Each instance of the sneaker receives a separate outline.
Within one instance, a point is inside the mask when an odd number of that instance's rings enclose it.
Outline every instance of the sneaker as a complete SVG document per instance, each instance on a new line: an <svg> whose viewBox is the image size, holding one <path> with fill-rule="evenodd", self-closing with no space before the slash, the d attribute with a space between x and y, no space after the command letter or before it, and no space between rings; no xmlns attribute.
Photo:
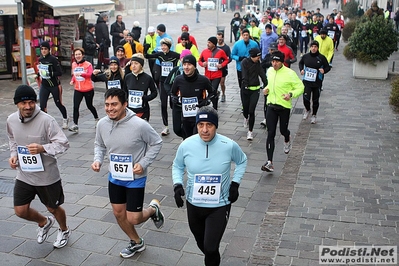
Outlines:
<svg viewBox="0 0 399 266"><path fill-rule="evenodd" d="M310 112L305 109L303 116L303 120L306 120L308 117Z"/></svg>
<svg viewBox="0 0 399 266"><path fill-rule="evenodd" d="M248 119L244 117L244 121L243 124L244 128L248 128Z"/></svg>
<svg viewBox="0 0 399 266"><path fill-rule="evenodd" d="M152 219L154 223L157 228L158 229L162 228L162 227L164 223L164 216L160 209L160 203L157 199L153 199L150 203L149 206L150 206L155 209L155 213L151 216L151 220Z"/></svg>
<svg viewBox="0 0 399 266"><path fill-rule="evenodd" d="M48 238L48 233L51 228L53 225L55 221L55 218L52 216L46 216L47 220L46 224L42 227L38 227L37 232L37 241L40 245L41 244Z"/></svg>
<svg viewBox="0 0 399 266"><path fill-rule="evenodd" d="M274 167L271 161L267 161L267 163L263 165L262 164L261 170L264 171L268 172L272 172L274 171Z"/></svg>
<svg viewBox="0 0 399 266"><path fill-rule="evenodd" d="M317 117L314 115L312 115L311 120L311 124L316 124Z"/></svg>
<svg viewBox="0 0 399 266"><path fill-rule="evenodd" d="M145 250L145 246L144 241L141 237L141 241L138 245L134 240L130 240L129 246L125 248L120 252L120 256L124 258L129 258L133 256L136 252L141 252Z"/></svg>
<svg viewBox="0 0 399 266"><path fill-rule="evenodd" d="M291 148L291 140L288 141L290 142L285 142L284 145L284 153L287 154L290 152Z"/></svg>
<svg viewBox="0 0 399 266"><path fill-rule="evenodd" d="M78 133L79 131L79 129L77 125L75 123L73 126L69 127L69 129L67 130L74 132L74 133Z"/></svg>
<svg viewBox="0 0 399 266"><path fill-rule="evenodd" d="M95 118L95 128L97 128L97 125L99 121L99 118Z"/></svg>
<svg viewBox="0 0 399 266"><path fill-rule="evenodd" d="M63 119L62 129L68 129L68 117L67 119Z"/></svg>
<svg viewBox="0 0 399 266"><path fill-rule="evenodd" d="M260 123L261 126L266 127L266 119L263 119Z"/></svg>
<svg viewBox="0 0 399 266"><path fill-rule="evenodd" d="M72 232L71 231L68 226L68 230L64 231L63 231L59 228L57 233L57 237L53 244L54 247L57 248L61 248L67 245L69 238Z"/></svg>
<svg viewBox="0 0 399 266"><path fill-rule="evenodd" d="M226 97L227 96L223 95L221 97L221 102L225 102L226 101Z"/></svg>
<svg viewBox="0 0 399 266"><path fill-rule="evenodd" d="M163 136L167 136L169 133L169 129L166 127L162 130L161 135Z"/></svg>
<svg viewBox="0 0 399 266"><path fill-rule="evenodd" d="M302 54L301 52L300 57L303 57L303 53Z"/></svg>
<svg viewBox="0 0 399 266"><path fill-rule="evenodd" d="M247 136L247 140L253 140L253 132L249 131L248 130Z"/></svg>

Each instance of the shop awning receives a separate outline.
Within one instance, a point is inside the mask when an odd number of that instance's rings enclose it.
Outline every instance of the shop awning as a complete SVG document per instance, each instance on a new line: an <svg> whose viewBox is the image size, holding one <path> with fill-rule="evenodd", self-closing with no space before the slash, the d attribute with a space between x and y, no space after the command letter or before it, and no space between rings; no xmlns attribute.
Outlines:
<svg viewBox="0 0 399 266"><path fill-rule="evenodd" d="M17 2L16 4L15 0L0 0L0 15L16 15L18 14L17 9ZM23 9L23 2L22 4L22 11Z"/></svg>
<svg viewBox="0 0 399 266"><path fill-rule="evenodd" d="M113 1L109 0L35 0L42 3L52 8L53 10L53 15L56 16L72 15L86 13L97 13L101 11L105 11L114 10L115 4Z"/></svg>

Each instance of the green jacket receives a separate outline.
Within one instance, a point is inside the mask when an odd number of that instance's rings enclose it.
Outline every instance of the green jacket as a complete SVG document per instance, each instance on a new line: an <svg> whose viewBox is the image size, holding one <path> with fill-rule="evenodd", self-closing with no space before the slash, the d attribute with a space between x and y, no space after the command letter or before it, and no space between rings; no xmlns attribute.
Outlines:
<svg viewBox="0 0 399 266"><path fill-rule="evenodd" d="M292 93L292 98L296 98L303 94L304 90L304 86L301 80L298 76L292 69L288 68L283 65L280 69L276 71L272 66L267 71L268 87L269 91L267 99L267 104L275 104L280 105L291 110L292 106L292 100L284 100L283 94Z"/></svg>

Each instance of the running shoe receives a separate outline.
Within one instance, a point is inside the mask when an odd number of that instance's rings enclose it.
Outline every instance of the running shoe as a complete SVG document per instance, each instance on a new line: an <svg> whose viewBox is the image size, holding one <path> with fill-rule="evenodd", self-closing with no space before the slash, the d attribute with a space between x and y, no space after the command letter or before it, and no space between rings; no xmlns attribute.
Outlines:
<svg viewBox="0 0 399 266"><path fill-rule="evenodd" d="M247 136L247 140L253 140L253 132L249 131L248 130Z"/></svg>
<svg viewBox="0 0 399 266"><path fill-rule="evenodd" d="M266 119L263 119L260 123L261 126L266 127Z"/></svg>
<svg viewBox="0 0 399 266"><path fill-rule="evenodd" d="M165 136L169 135L169 129L166 127L162 130L161 135L164 136Z"/></svg>
<svg viewBox="0 0 399 266"><path fill-rule="evenodd" d="M72 232L71 231L69 227L68 226L68 230L64 231L62 231L60 227L58 230L57 235L57 239L54 241L53 246L56 248L61 248L67 245L69 238Z"/></svg>
<svg viewBox="0 0 399 266"><path fill-rule="evenodd" d="M68 117L67 119L63 119L62 129L68 129Z"/></svg>
<svg viewBox="0 0 399 266"><path fill-rule="evenodd" d="M99 118L95 118L95 128L97 128L97 125L99 121Z"/></svg>
<svg viewBox="0 0 399 266"><path fill-rule="evenodd" d="M221 97L221 102L225 102L226 101L226 97L227 96L223 95Z"/></svg>
<svg viewBox="0 0 399 266"><path fill-rule="evenodd" d="M316 124L317 117L314 115L312 115L311 120L311 124Z"/></svg>
<svg viewBox="0 0 399 266"><path fill-rule="evenodd" d="M144 241L141 237L140 239L141 241L138 245L134 240L130 240L129 246L125 248L120 252L120 256L124 258L129 258L133 256L137 252L141 252L145 250L145 246Z"/></svg>
<svg viewBox="0 0 399 266"><path fill-rule="evenodd" d="M244 121L243 124L244 128L248 128L248 119L244 117Z"/></svg>
<svg viewBox="0 0 399 266"><path fill-rule="evenodd" d="M274 172L274 167L271 161L267 161L267 163L263 165L262 164L261 170L263 171L270 172Z"/></svg>
<svg viewBox="0 0 399 266"><path fill-rule="evenodd" d="M164 216L160 209L160 203L157 199L153 199L150 203L149 206L150 206L155 209L155 213L151 216L152 221L153 219L154 224L157 228L158 229L162 228L162 227L164 223Z"/></svg>
<svg viewBox="0 0 399 266"><path fill-rule="evenodd" d="M80 132L79 131L79 129L77 125L75 123L73 126L69 127L69 131L76 133Z"/></svg>
<svg viewBox="0 0 399 266"><path fill-rule="evenodd" d="M46 217L47 221L46 224L42 227L38 227L37 232L37 241L40 245L41 244L47 239L49 234L48 234L55 221L55 218L52 216L48 216Z"/></svg>
<svg viewBox="0 0 399 266"><path fill-rule="evenodd" d="M307 111L306 108L303 114L303 120L306 120L308 118L310 111Z"/></svg>
<svg viewBox="0 0 399 266"><path fill-rule="evenodd" d="M290 142L285 142L284 145L284 153L287 154L290 152L291 148L291 140L288 141Z"/></svg>

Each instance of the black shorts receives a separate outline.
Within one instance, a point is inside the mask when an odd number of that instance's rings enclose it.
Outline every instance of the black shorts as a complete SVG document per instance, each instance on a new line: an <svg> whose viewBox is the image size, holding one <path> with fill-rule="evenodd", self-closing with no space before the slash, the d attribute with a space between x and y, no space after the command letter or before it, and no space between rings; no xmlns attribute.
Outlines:
<svg viewBox="0 0 399 266"><path fill-rule="evenodd" d="M229 68L225 67L223 68L222 69L222 77L226 77L228 74L228 69Z"/></svg>
<svg viewBox="0 0 399 266"><path fill-rule="evenodd" d="M118 185L109 182L108 189L110 201L113 204L126 204L126 210L130 212L141 212L143 209L144 196L145 188L128 188Z"/></svg>
<svg viewBox="0 0 399 266"><path fill-rule="evenodd" d="M28 204L32 202L37 194L42 203L47 207L55 209L64 203L64 195L61 180L60 180L53 184L46 186L33 186L19 180L16 180L14 188L14 206L20 206Z"/></svg>

